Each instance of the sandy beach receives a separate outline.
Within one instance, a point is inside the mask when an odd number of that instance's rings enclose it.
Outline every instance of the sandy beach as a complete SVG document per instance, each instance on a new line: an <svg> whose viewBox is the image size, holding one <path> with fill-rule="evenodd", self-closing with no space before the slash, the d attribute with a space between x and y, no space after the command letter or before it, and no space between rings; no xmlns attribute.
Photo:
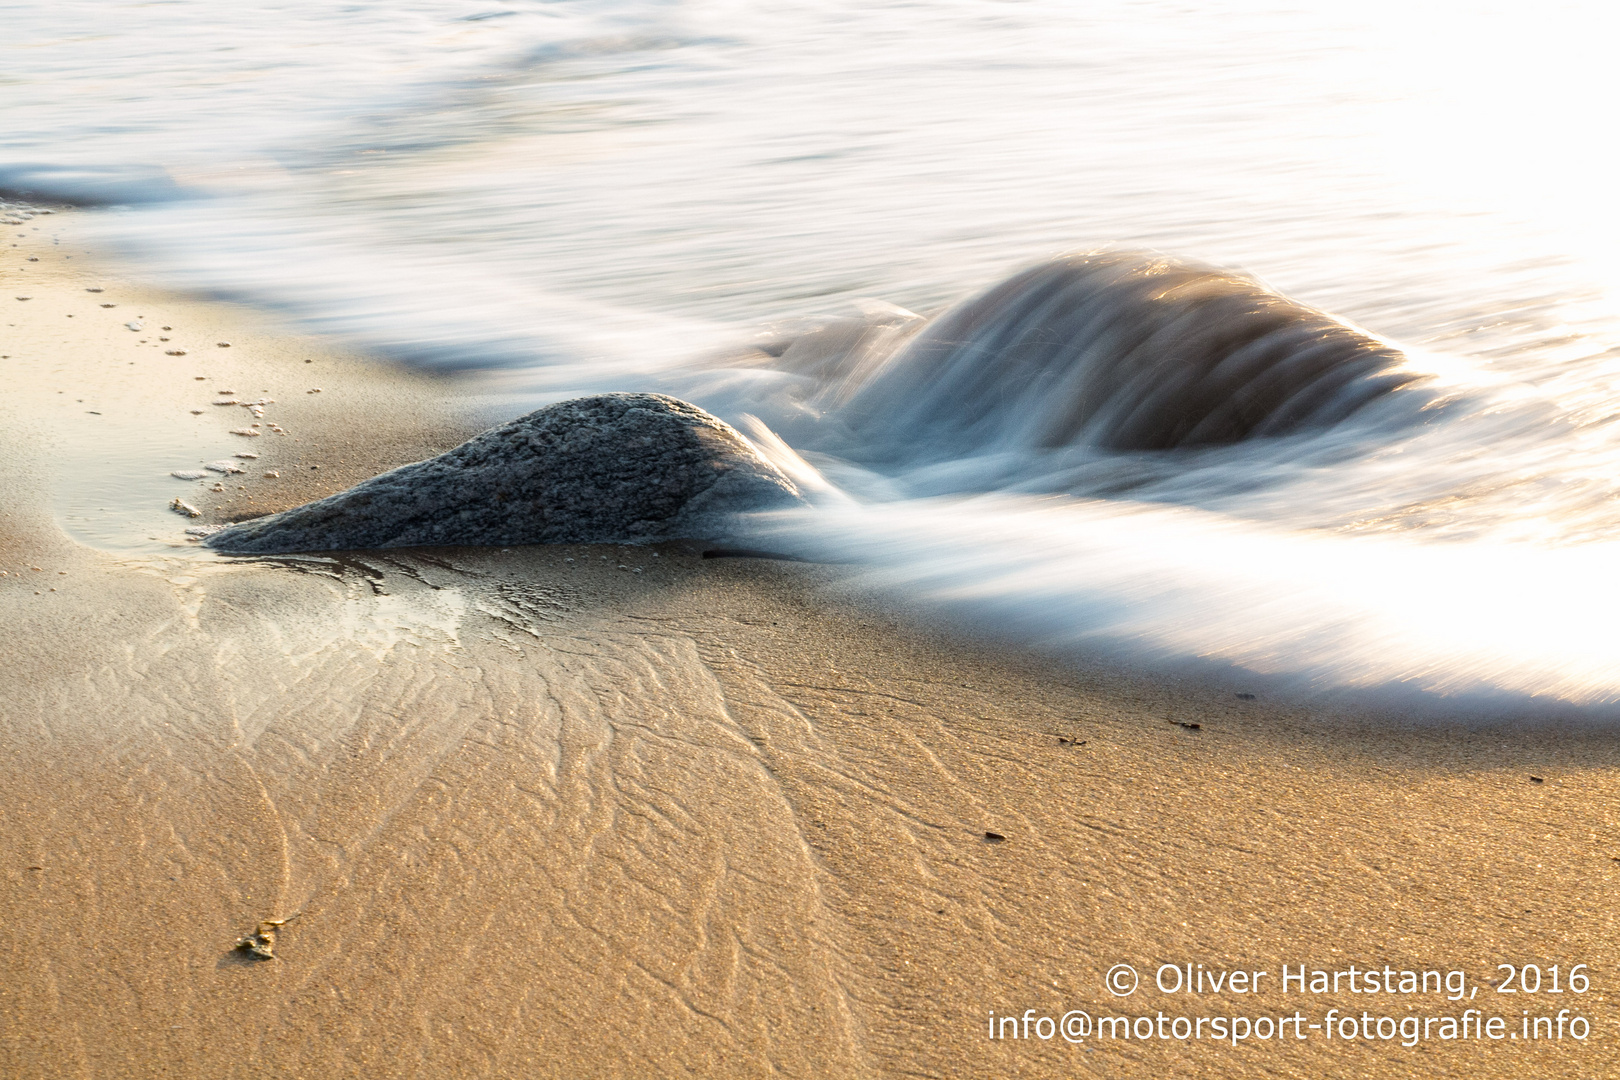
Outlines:
<svg viewBox="0 0 1620 1080"><path fill-rule="evenodd" d="M423 549L235 560L198 549L183 530L291 507L454 445L493 420L467 389L294 335L261 314L130 284L74 244L67 213L8 229L0 260L0 497L0 763L0 1074L9 1077L1596 1077L1619 1068L1614 892L1620 873L1620 751L1610 730L1446 723L1324 709L985 641L867 598L848 567L703 555L703 545ZM1392 971L1378 991L1282 986L1288 971ZM1177 1018L1246 1018L1248 1038L1177 1035ZM1466 992L1397 990L1400 972L1464 973ZM1161 990L1175 969L1223 974L1220 991ZM1369 1021L1371 1038L1323 1034L1331 1011ZM1101 1016L1147 1017L1146 1037L1102 1034ZM1415 1044L1379 1033L1382 1018L1430 1022ZM1119 997L1103 981L1119 963L1136 969L1140 988ZM168 475L228 458L243 468L186 482ZM267 920L272 960L236 947ZM1092 1027L1073 1041L1049 1032L1076 1010ZM1527 1034L1563 1009L1558 1039ZM194 503L195 520L168 510L170 497ZM1439 1034L1471 1008L1460 1037Z"/></svg>

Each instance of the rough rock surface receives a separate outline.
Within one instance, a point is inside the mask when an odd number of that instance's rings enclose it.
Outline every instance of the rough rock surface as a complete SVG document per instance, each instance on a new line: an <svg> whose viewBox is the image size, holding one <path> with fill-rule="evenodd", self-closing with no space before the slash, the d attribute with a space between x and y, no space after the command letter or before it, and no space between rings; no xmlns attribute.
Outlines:
<svg viewBox="0 0 1620 1080"><path fill-rule="evenodd" d="M641 543L680 538L717 539L730 536L736 513L801 504L796 487L725 423L691 404L661 394L613 393L557 403L493 429L440 456L390 471L322 500L227 528L208 538L208 545L226 552L264 553L437 545L508 545L542 543Z"/></svg>

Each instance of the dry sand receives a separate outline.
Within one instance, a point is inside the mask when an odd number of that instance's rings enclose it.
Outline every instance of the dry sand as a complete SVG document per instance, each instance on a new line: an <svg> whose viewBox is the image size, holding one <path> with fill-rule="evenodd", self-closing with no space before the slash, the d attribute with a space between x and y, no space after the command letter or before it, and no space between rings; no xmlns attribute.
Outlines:
<svg viewBox="0 0 1620 1080"><path fill-rule="evenodd" d="M931 1076L1597 1077L1618 1071L1614 889L1620 874L1620 750L1610 732L1414 726L1393 718L1344 715L970 641L859 600L842 568L700 556L698 547L450 549L238 561L175 546L188 522L160 509L168 494L201 489L206 522L282 508L448 446L477 427L477 412L457 388L295 338L250 313L121 285L54 236L60 217L10 231L0 252L0 498L0 763L0 1077L396 1077ZM1496 1015L1578 1013L1591 1023L1588 1039L1389 1041L1252 1038L1237 1047L1204 1039L991 1038L991 1015L1293 1016L1317 1023L1332 1008L1378 1017ZM1281 992L1280 965L1465 971L1476 996ZM1259 993L1161 994L1153 970L1165 963L1266 971ZM1588 965L1589 993L1497 994L1498 964ZM133 468L126 495L155 509L103 529L85 517L84 476ZM263 456L223 490L166 479L167 469L237 449L236 438ZM247 410L203 404L225 381L242 395L276 397L265 416L291 434L232 438ZM233 948L263 920L287 918L268 961ZM1140 969L1142 989L1117 999L1101 980L1120 961ZM172 341L122 327L133 313ZM120 544L128 520L154 531Z"/></svg>

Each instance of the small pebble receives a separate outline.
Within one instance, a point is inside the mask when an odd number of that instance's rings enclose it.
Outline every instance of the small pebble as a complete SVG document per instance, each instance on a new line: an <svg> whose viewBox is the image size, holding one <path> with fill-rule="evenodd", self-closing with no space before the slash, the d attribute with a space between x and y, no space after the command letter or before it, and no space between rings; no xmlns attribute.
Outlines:
<svg viewBox="0 0 1620 1080"><path fill-rule="evenodd" d="M125 324L126 328L133 332L141 330L143 326L143 324L137 321L130 321Z"/></svg>
<svg viewBox="0 0 1620 1080"><path fill-rule="evenodd" d="M26 301L31 299L31 296L16 296L15 299L19 301Z"/></svg>
<svg viewBox="0 0 1620 1080"><path fill-rule="evenodd" d="M88 287L84 290L91 293L102 293L104 290L98 287Z"/></svg>
<svg viewBox="0 0 1620 1080"><path fill-rule="evenodd" d="M165 331L169 331L173 330L171 326L162 326L161 329Z"/></svg>
<svg viewBox="0 0 1620 1080"><path fill-rule="evenodd" d="M220 342L216 342L216 346L220 348L227 348L231 347L231 343L222 341Z"/></svg>
<svg viewBox="0 0 1620 1080"><path fill-rule="evenodd" d="M229 433L246 437L258 437L261 433L246 427L241 429L232 429Z"/></svg>
<svg viewBox="0 0 1620 1080"><path fill-rule="evenodd" d="M170 509L185 516L194 518L201 516L201 511L177 497L168 505Z"/></svg>
<svg viewBox="0 0 1620 1080"><path fill-rule="evenodd" d="M203 415L203 410L190 410L192 415Z"/></svg>
<svg viewBox="0 0 1620 1080"><path fill-rule="evenodd" d="M255 460L260 456L256 453L252 452L240 452L233 455L237 458L247 460Z"/></svg>
<svg viewBox="0 0 1620 1080"><path fill-rule="evenodd" d="M279 478L279 471L273 470L267 470L262 474L267 478Z"/></svg>
<svg viewBox="0 0 1620 1080"><path fill-rule="evenodd" d="M175 356L182 356L187 355L186 350L166 350L166 355Z"/></svg>
<svg viewBox="0 0 1620 1080"><path fill-rule="evenodd" d="M103 308L111 308L116 307L116 304L110 303L104 303L100 305Z"/></svg>

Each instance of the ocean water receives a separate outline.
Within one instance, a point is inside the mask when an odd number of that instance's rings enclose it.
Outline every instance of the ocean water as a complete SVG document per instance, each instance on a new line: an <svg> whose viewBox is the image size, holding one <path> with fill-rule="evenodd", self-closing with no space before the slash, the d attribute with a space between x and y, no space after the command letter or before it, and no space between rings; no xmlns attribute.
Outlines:
<svg viewBox="0 0 1620 1080"><path fill-rule="evenodd" d="M0 57L0 189L95 205L90 234L156 281L273 308L312 328L415 364L467 370L509 415L588 390L661 390L694 400L739 425L814 492L814 508L758 522L762 543L867 568L867 583L1019 639L1323 694L1390 695L1472 711L1609 713L1620 698L1620 574L1620 214L1608 128L1617 98L1605 50L1619 19L1606 5L1166 2L487 0L216 5L69 1L9 11ZM1204 295L1229 277L1219 267L1291 299L1249 354L1270 383L1229 377L1258 288L1229 303ZM1188 265L1181 291L1075 284L1055 269L985 294L1028 268L1095 251L1137 283ZM1325 365L1319 335L1352 335Z"/></svg>

